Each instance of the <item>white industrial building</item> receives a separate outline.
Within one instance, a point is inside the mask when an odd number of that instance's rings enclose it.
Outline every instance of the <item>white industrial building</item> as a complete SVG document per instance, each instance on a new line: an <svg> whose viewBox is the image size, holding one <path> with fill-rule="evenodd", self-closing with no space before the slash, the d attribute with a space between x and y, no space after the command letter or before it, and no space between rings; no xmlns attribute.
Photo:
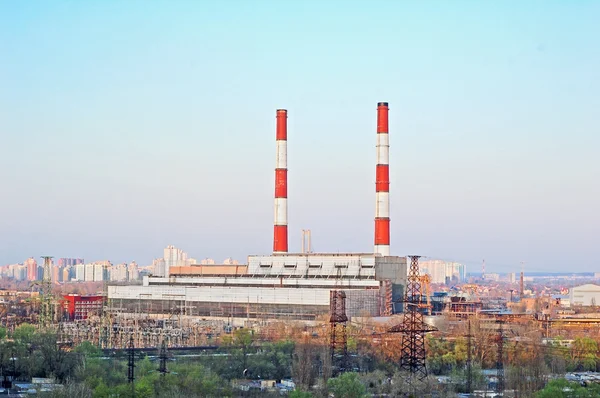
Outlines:
<svg viewBox="0 0 600 398"><path fill-rule="evenodd" d="M378 316L394 312L393 302L401 299L407 276L407 263L405 257L389 256L384 257L377 254L312 254L288 254L264 256L248 256L248 266L231 265L214 267L221 269L228 267L234 271L225 274L185 275L172 275L168 278L149 276L144 277L143 286L109 286L109 297L114 307L151 313L183 312L188 315L230 317L314 319L329 312L330 290L344 290L347 296L346 308L349 316L369 315ZM211 266L192 266L185 269L208 268Z"/></svg>
<svg viewBox="0 0 600 398"><path fill-rule="evenodd" d="M586 284L580 286L574 287L570 289L570 301L571 305L593 306L600 305L600 285L592 284Z"/></svg>

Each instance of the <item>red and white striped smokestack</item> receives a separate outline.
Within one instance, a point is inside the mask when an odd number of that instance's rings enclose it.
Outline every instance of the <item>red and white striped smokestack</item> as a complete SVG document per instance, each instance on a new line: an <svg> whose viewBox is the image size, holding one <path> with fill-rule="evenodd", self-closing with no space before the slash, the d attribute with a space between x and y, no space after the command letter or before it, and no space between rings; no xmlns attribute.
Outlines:
<svg viewBox="0 0 600 398"><path fill-rule="evenodd" d="M379 102L377 108L377 147L376 186L376 203L374 252L386 256L390 256L390 229L389 206L389 145L388 122L388 102Z"/></svg>
<svg viewBox="0 0 600 398"><path fill-rule="evenodd" d="M275 181L274 223L274 232L273 253L288 253L287 200L287 110L283 109L278 109L276 113L276 158Z"/></svg>

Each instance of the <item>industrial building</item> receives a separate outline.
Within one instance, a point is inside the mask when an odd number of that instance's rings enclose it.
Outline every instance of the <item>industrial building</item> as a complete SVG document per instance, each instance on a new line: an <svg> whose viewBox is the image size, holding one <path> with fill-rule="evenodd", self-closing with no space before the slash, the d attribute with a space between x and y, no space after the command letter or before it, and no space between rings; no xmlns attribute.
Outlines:
<svg viewBox="0 0 600 398"><path fill-rule="evenodd" d="M168 276L145 276L141 286L108 286L108 296L113 309L151 313L176 313L195 316L212 317L314 319L329 312L330 290L343 290L346 294L346 310L348 316L377 316L388 315L401 310L400 304L407 278L407 257L390 256L389 173L388 104L383 102L377 106L377 142L375 234L373 253L288 253L287 182L287 110L279 109L276 113L276 152L273 255L249 255L247 264L172 266L168 267Z"/></svg>
<svg viewBox="0 0 600 398"><path fill-rule="evenodd" d="M93 314L99 314L103 308L104 298L102 295L86 295L71 294L63 296L63 308L65 317L70 320L84 320Z"/></svg>
<svg viewBox="0 0 600 398"><path fill-rule="evenodd" d="M570 289L570 297L569 297L571 305L593 306L600 305L600 286L595 284L584 284Z"/></svg>

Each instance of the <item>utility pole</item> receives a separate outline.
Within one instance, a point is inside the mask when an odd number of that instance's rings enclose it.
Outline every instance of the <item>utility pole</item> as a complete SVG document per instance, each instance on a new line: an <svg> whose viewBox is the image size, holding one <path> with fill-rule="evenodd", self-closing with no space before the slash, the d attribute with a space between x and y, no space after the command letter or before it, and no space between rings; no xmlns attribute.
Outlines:
<svg viewBox="0 0 600 398"><path fill-rule="evenodd" d="M467 361L466 366L467 364L467 394L470 394L472 390L472 353L471 340L472 336L471 329L471 321L469 318L468 323L467 346Z"/></svg>

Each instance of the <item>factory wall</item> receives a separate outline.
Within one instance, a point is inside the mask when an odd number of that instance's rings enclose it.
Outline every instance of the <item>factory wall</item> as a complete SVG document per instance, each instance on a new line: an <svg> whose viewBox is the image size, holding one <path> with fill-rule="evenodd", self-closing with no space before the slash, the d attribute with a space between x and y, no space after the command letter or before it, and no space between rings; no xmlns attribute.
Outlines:
<svg viewBox="0 0 600 398"><path fill-rule="evenodd" d="M152 285L148 286L108 286L109 297L113 302L119 302L121 306L133 309L137 308L144 311L163 312L168 311L175 305L182 305L183 302L192 309L191 314L218 316L217 312L222 311L244 314L248 312L259 313L297 314L299 319L304 319L306 314L318 315L327 314L329 310L330 288L308 287L254 287L250 289L245 287L225 286L185 286ZM371 287L349 289L339 286L347 295L346 307L348 317L361 316L380 316L383 300L381 296L380 289Z"/></svg>
<svg viewBox="0 0 600 398"><path fill-rule="evenodd" d="M109 286L109 299L147 300L184 300L190 302L203 302L273 304L296 305L329 305L329 289L311 288L275 288L255 287L251 289L244 287L212 286L165 286L156 285L152 286Z"/></svg>
<svg viewBox="0 0 600 398"><path fill-rule="evenodd" d="M302 287L307 288L350 289L362 289L371 288L376 289L380 287L380 282L374 279L347 279L325 278L313 278L282 276L244 277L223 277L211 276L195 277L191 276L181 277L173 276L169 278L155 277L147 276L143 278L143 286L149 287L158 286L209 286L248 287L252 288L257 287L292 287L297 288ZM252 294L251 290L246 293Z"/></svg>
<svg viewBox="0 0 600 398"><path fill-rule="evenodd" d="M195 275L199 276L206 275L236 275L247 274L248 267L244 265L195 265L191 266L171 266L168 273L172 276L187 275Z"/></svg>

